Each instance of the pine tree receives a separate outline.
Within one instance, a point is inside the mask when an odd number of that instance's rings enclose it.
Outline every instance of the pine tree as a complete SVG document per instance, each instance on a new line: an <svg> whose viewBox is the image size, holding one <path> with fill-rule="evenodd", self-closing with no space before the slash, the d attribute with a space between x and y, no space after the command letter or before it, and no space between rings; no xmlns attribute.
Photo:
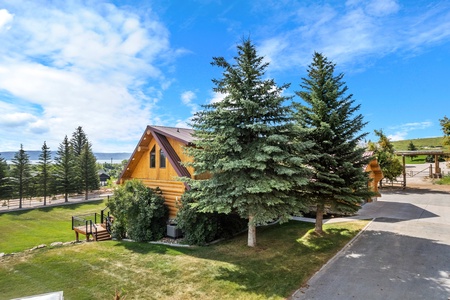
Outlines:
<svg viewBox="0 0 450 300"><path fill-rule="evenodd" d="M50 169L51 159L51 155L50 148L46 145L46 141L44 141L44 143L41 149L42 151L39 157L39 162L38 166L40 174L40 182L42 186L42 190L44 198L44 206L46 205L46 201L48 189L49 181Z"/></svg>
<svg viewBox="0 0 450 300"><path fill-rule="evenodd" d="M55 174L57 191L62 192L65 198L65 202L68 202L68 194L75 191L74 184L74 180L75 176L74 171L75 171L74 167L75 163L72 148L68 139L66 135L64 139L60 144L57 151L55 159Z"/></svg>
<svg viewBox="0 0 450 300"><path fill-rule="evenodd" d="M192 195L197 201L198 209L204 212L235 213L248 220L248 246L256 246L256 226L280 218L287 221L293 213L297 213L304 207L297 196L298 190L307 182L301 158L295 154L299 145L292 143L293 137L290 115L290 108L283 104L289 99L281 94L289 85L278 86L272 79L263 79L268 64L263 62L263 57L258 56L254 45L247 39L237 47L238 55L234 58L235 64L228 63L223 57L213 58L212 64L223 69L223 79L212 79L215 86L214 91L226 95L222 101L203 106L203 110L195 114L192 124L197 138L196 147L186 148L187 154L194 158L190 165L194 167L196 174L211 174L210 179L190 181Z"/></svg>
<svg viewBox="0 0 450 300"><path fill-rule="evenodd" d="M406 148L410 151L417 151L417 148L411 140L409 144L408 143L408 148ZM415 160L413 159L417 156L412 155L411 158L411 160Z"/></svg>
<svg viewBox="0 0 450 300"><path fill-rule="evenodd" d="M5 199L9 197L10 195L9 182L8 177L9 177L7 164L4 158L0 156L0 199Z"/></svg>
<svg viewBox="0 0 450 300"><path fill-rule="evenodd" d="M308 191L305 195L316 207L316 218L315 231L319 234L323 234L323 216L325 209L329 207L338 212L356 212L360 207L360 203L372 195L368 187L368 175L362 170L371 157L364 157L365 150L357 146L367 133L359 133L365 125L362 114L356 114L361 105L355 105L351 94L347 95L347 87L343 81L343 74L335 75L335 65L320 53L314 53L312 63L308 69L308 78L302 78L302 91L296 93L306 104L296 103L294 104L297 109L296 118L300 126L307 129L303 139L314 143L309 152L313 154L307 162L313 173L312 177L308 184Z"/></svg>
<svg viewBox="0 0 450 300"><path fill-rule="evenodd" d="M18 192L19 200L19 208L22 208L22 202L27 186L28 182L30 178L30 167L29 156L23 148L22 143L20 146L20 151L16 152L12 161L14 166L12 170L12 176L15 180L15 188Z"/></svg>
<svg viewBox="0 0 450 300"><path fill-rule="evenodd" d="M88 143L88 139L86 135L81 126L78 126L74 132L73 132L71 140L71 143L75 157L76 157L80 156L83 149L84 145Z"/></svg>
<svg viewBox="0 0 450 300"><path fill-rule="evenodd" d="M98 189L100 185L99 180L96 163L96 159L91 149L91 146L89 142L84 144L84 145L78 160L81 177L82 186L84 187L85 195L85 200L89 199L88 198L88 193L90 190L94 190Z"/></svg>
<svg viewBox="0 0 450 300"><path fill-rule="evenodd" d="M75 162L74 167L75 171L74 169L73 185L78 193L80 193L84 190L83 179L83 175L80 164L80 157L82 152L85 145L89 143L88 139L86 135L81 126L78 126L74 132L73 131L72 137L70 141L72 149Z"/></svg>

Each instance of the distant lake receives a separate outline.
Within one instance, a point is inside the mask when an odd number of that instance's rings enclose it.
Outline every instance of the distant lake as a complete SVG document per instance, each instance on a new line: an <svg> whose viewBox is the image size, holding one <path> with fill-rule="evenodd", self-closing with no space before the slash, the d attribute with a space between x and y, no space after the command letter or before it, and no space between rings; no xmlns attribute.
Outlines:
<svg viewBox="0 0 450 300"><path fill-rule="evenodd" d="M100 164L107 163L120 164L123 160L127 160L131 157L131 153L94 153L94 155L97 159L97 163L102 163ZM37 164L39 161L39 156L41 153L41 151L25 151L29 156L29 160L31 164ZM3 157L8 164L12 164L12 160L16 152L8 151L10 152L0 152L0 157ZM55 154L53 151L51 154L52 159L54 158Z"/></svg>

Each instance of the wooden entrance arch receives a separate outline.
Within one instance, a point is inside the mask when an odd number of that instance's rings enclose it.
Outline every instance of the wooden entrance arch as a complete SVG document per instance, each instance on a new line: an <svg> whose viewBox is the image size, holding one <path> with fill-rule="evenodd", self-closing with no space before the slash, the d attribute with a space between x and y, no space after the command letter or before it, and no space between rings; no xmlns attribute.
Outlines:
<svg viewBox="0 0 450 300"><path fill-rule="evenodd" d="M428 155L433 155L434 157L435 165L434 172L429 172L433 174L429 175L436 177L440 177L442 176L440 167L439 166L439 156L444 155L449 157L450 153L446 152L442 150L418 150L416 151L396 151L395 154L399 156L402 156L403 176L403 188L406 188L406 168L405 157L407 156Z"/></svg>

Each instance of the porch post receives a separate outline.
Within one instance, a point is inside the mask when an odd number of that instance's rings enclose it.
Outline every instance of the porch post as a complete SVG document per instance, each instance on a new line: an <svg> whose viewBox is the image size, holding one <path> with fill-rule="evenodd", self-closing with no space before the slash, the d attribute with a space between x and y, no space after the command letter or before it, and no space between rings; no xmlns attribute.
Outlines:
<svg viewBox="0 0 450 300"><path fill-rule="evenodd" d="M405 155L402 155L403 172L403 189L407 188L406 187L406 170Z"/></svg>

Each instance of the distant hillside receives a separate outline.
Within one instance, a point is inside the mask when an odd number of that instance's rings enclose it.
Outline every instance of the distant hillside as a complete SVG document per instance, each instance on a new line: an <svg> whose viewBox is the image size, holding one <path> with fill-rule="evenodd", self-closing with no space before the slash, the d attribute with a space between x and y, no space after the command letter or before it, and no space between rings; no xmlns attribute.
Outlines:
<svg viewBox="0 0 450 300"><path fill-rule="evenodd" d="M115 163L120 163L122 160L129 159L131 155L131 153L94 153L95 157L100 161L109 161L112 159L114 164ZM0 152L1 157L8 161L12 160L16 152L12 151L8 151L6 152ZM39 160L39 156L41 152L42 151L26 151L26 152L29 156L31 161L35 161ZM51 155L52 159L56 154L56 152L52 150Z"/></svg>
<svg viewBox="0 0 450 300"><path fill-rule="evenodd" d="M429 150L442 148L442 143L443 137L436 137L432 138L424 138L414 139L395 141L391 141L394 146L395 150L399 151L402 150L408 150L408 146L411 142L415 145L418 150L422 150L431 149Z"/></svg>

